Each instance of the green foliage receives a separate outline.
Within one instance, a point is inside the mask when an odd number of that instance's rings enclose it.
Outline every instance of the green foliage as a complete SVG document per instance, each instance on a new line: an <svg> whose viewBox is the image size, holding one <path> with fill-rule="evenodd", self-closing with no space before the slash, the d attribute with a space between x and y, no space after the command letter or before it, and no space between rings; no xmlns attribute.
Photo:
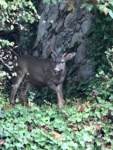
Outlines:
<svg viewBox="0 0 113 150"><path fill-rule="evenodd" d="M28 100L30 103L34 103L34 102L38 105L43 105L45 103L49 106L51 106L51 104L56 103L56 98L57 100L56 93L55 92L47 87L43 87L41 90L33 89L32 88L29 92Z"/></svg>
<svg viewBox="0 0 113 150"><path fill-rule="evenodd" d="M18 24L22 25L23 22L28 22L32 23L36 20L40 19L40 17L37 13L37 11L34 6L32 2L30 1L22 0L24 1L19 0L15 0L11 1L2 0L0 4L1 9L0 18L1 22L0 31L2 28L2 30L4 29L5 31L6 27L6 23L9 24L10 24L9 29L12 30L13 30L14 27L13 26L14 24Z"/></svg>
<svg viewBox="0 0 113 150"><path fill-rule="evenodd" d="M98 68L100 67L107 70L109 69L108 60L107 61L105 52L106 50L107 52L108 48L111 48L113 44L112 32L113 30L112 25L113 21L110 17L106 17L101 14L100 13L97 9L96 17L93 23L92 28L94 34L93 35L90 40L93 48L94 50L93 52L92 50L91 56L90 54L92 60L94 60L96 69L100 69Z"/></svg>
<svg viewBox="0 0 113 150"><path fill-rule="evenodd" d="M86 2L84 2L84 4L82 6L83 9L84 7L88 9L87 10L91 11L94 7L98 9L98 10L106 15L109 15L113 20L113 1L111 0L108 1L104 0L98 0L100 1L94 0L86 0Z"/></svg>
<svg viewBox="0 0 113 150"><path fill-rule="evenodd" d="M1 40L0 38L0 49L1 49L6 46L14 46L14 43L12 42L7 41L9 40Z"/></svg>
<svg viewBox="0 0 113 150"><path fill-rule="evenodd" d="M89 54L89 58L94 64L96 76L89 81L85 81L75 82L66 92L67 95L67 92L70 98L70 94L73 98L74 94L82 99L86 99L88 100L92 99L92 92L94 89L98 91L98 96L101 97L102 100L112 101L113 93L112 95L113 83L112 85L113 80L112 76L113 68L113 59L112 61L113 51L112 47L113 45L113 35L112 37L113 29L113 19L112 14L113 8L113 4L112 0L108 1L102 0L98 1L94 0L86 0L82 6L82 8L86 8L94 14L95 16L93 19L90 31L91 31L91 34L89 38L88 39L89 45L91 45L91 53ZM72 77L68 77L69 83L72 79Z"/></svg>
<svg viewBox="0 0 113 150"><path fill-rule="evenodd" d="M56 5L58 3L62 1L63 0L44 0L42 1L48 4L52 3Z"/></svg>
<svg viewBox="0 0 113 150"><path fill-rule="evenodd" d="M52 107L45 105L41 107L32 106L27 108L20 106L22 105L17 105L14 107L8 104L0 104L0 142L2 142L1 147L2 150L12 149L19 150L23 149L27 150L36 149L43 149L47 150L52 149L60 149L65 150L69 149L73 150L96 149L112 149L113 140L112 139L112 134L113 129L112 125L113 109L113 104L109 102L103 101L100 100L98 105L95 101L82 103L80 102L70 107L68 104L63 110L58 110L56 106L52 106Z"/></svg>
<svg viewBox="0 0 113 150"><path fill-rule="evenodd" d="M2 71L2 67L0 65L0 97L4 97L4 95L2 95L2 92L4 88L4 86L6 82L6 77L7 73L4 71Z"/></svg>
<svg viewBox="0 0 113 150"><path fill-rule="evenodd" d="M90 57L95 63L96 70L97 69L99 69L99 67L103 68L105 70L109 69L108 60L107 61L105 52L107 52L109 48L111 48L113 44L113 39L112 35L113 31L113 25L112 27L113 21L113 4L112 0L107 1L105 0L95 1L97 0L88 0L81 6L84 7L90 11L92 10L93 14L94 12L95 18L94 17L92 25L91 29L92 33L93 33L89 40L93 50L90 55L92 57Z"/></svg>
<svg viewBox="0 0 113 150"><path fill-rule="evenodd" d="M25 50L31 44L29 41L31 40L29 38L33 37L33 33L30 33L31 27L30 28L31 23L33 28L34 26L34 22L39 22L37 21L41 18L40 17L38 14L34 4L31 0L28 1L24 0L8 0L10 1L5 0L1 0L0 5L1 10L0 17L0 31L4 31L2 32L7 35L3 36L2 37L2 33L0 39L1 37L0 44L1 44L0 48L4 48L4 46L10 46L14 49L13 50L19 46L20 49ZM15 37L15 41L13 42L21 42L19 43L14 43L12 46L12 43L4 41L7 40L10 40L11 32L13 32L15 29L15 34L17 34L15 28L18 28L19 32L22 31L23 37L21 34L21 39L20 41L18 40L20 35L19 36L20 32L18 35L12 35L14 40ZM32 42L32 40L30 41ZM5 37L5 40L4 39Z"/></svg>

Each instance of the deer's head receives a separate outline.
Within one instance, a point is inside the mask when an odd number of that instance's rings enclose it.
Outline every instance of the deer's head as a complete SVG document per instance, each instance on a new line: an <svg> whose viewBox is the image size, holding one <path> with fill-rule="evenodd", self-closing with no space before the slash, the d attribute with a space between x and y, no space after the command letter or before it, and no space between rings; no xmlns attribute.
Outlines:
<svg viewBox="0 0 113 150"><path fill-rule="evenodd" d="M66 53L62 55L57 54L55 51L51 50L54 54L55 56L55 61L54 59L55 63L55 67L54 70L56 75L59 71L60 71L64 69L65 69L66 64L66 60L67 61L73 58L76 54L75 52L70 53L66 54Z"/></svg>

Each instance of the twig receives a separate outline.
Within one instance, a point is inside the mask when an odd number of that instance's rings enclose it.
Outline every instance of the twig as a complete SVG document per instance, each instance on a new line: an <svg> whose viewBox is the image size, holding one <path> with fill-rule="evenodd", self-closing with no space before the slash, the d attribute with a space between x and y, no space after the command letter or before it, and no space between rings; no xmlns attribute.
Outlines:
<svg viewBox="0 0 113 150"><path fill-rule="evenodd" d="M3 59L1 57L0 60L3 64L5 66L11 71L12 69L12 67L5 63Z"/></svg>

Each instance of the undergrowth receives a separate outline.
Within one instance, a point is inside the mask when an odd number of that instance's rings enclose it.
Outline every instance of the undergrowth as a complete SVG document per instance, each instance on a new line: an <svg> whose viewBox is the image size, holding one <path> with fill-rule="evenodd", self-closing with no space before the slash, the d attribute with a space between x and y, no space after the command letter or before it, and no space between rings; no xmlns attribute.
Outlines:
<svg viewBox="0 0 113 150"><path fill-rule="evenodd" d="M113 125L112 127L113 121L113 103L108 102L103 100L98 96L98 103L93 99L84 103L79 101L75 101L74 103L70 104L67 103L63 109L58 109L56 105L51 106L46 104L42 105L41 107L33 105L29 107L24 107L20 105L17 105L14 107L7 103L2 103L2 99L0 105L0 149L3 150L51 150L49 149L58 150L58 149L65 150L105 150L103 149L109 150L113 150Z"/></svg>

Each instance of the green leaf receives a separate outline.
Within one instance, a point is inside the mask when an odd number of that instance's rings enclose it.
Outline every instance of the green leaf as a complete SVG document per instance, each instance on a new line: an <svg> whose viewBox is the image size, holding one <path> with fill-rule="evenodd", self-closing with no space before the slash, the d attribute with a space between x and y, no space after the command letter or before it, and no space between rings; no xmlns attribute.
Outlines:
<svg viewBox="0 0 113 150"><path fill-rule="evenodd" d="M12 24L10 28L11 28L12 31L14 28L14 26Z"/></svg>
<svg viewBox="0 0 113 150"><path fill-rule="evenodd" d="M109 10L109 14L113 20L113 11L111 10Z"/></svg>
<svg viewBox="0 0 113 150"><path fill-rule="evenodd" d="M21 143L15 143L14 145L18 148L24 148L24 142L23 144Z"/></svg>
<svg viewBox="0 0 113 150"><path fill-rule="evenodd" d="M81 6L81 8L85 8L89 11L91 11L93 8L94 7L93 4L85 3Z"/></svg>
<svg viewBox="0 0 113 150"><path fill-rule="evenodd" d="M113 1L111 0L109 0L109 5L110 3L113 7Z"/></svg>
<svg viewBox="0 0 113 150"><path fill-rule="evenodd" d="M1 0L0 3L0 4L5 10L8 6L8 5L4 0Z"/></svg>
<svg viewBox="0 0 113 150"><path fill-rule="evenodd" d="M91 11L93 8L93 4L88 4L86 7L87 10Z"/></svg>

